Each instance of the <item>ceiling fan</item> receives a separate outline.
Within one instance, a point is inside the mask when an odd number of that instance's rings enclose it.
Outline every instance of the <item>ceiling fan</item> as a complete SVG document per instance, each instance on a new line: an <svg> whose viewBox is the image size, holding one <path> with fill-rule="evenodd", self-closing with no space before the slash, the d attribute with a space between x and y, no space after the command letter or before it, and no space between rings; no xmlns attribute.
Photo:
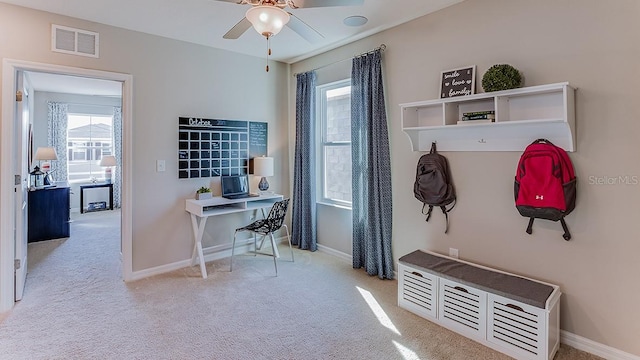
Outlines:
<svg viewBox="0 0 640 360"><path fill-rule="evenodd" d="M292 9L321 7L362 5L365 0L218 0L216 1L230 2L243 5L247 4L252 6L247 11L245 17L229 30L223 37L226 39L237 39L243 34L252 26L260 34L264 36L268 39L278 33L285 25L297 33L303 38L312 43L318 42L324 38L320 33L304 22L298 17L284 9L288 7Z"/></svg>

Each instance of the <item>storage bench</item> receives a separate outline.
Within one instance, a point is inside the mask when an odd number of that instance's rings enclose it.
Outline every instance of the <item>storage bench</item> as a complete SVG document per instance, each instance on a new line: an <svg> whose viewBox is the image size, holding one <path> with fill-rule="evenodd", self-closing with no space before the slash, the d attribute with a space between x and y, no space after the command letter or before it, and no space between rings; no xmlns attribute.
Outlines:
<svg viewBox="0 0 640 360"><path fill-rule="evenodd" d="M400 258L398 265L398 305L403 308L481 343L496 350L519 359L546 360L553 358L559 346L559 301L561 294L558 286L534 280L434 253L417 250Z"/></svg>

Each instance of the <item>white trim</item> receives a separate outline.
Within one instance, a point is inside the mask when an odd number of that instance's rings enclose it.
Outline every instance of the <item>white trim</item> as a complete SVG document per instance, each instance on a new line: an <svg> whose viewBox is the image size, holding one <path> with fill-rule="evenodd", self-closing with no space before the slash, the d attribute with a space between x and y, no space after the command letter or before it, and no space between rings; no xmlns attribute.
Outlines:
<svg viewBox="0 0 640 360"><path fill-rule="evenodd" d="M194 268L194 277L201 277L198 264L192 264L191 259L187 259L176 262L133 272L131 281L136 281L148 277L158 275L185 268L192 267ZM226 258L230 258L231 254L231 244L225 244L227 243L208 247L203 249L205 262L209 262ZM249 252L253 247L253 238L240 240L238 245L236 247L235 255ZM284 243L288 244L285 237L280 237L275 239L280 243Z"/></svg>
<svg viewBox="0 0 640 360"><path fill-rule="evenodd" d="M13 236L13 226L14 217L13 210L13 165L14 161L13 150L14 143L13 138L15 99L16 75L19 70L26 71L43 72L123 82L122 103L123 129L122 154L122 222L121 234L122 244L122 274L125 281L132 281L132 190L132 165L133 79L132 75L112 72L8 59L4 59L2 70L2 117L0 127L0 171L3 175L0 179L0 313L10 310L14 303L14 278L13 259L15 248Z"/></svg>
<svg viewBox="0 0 640 360"><path fill-rule="evenodd" d="M561 330L561 343L565 344L579 350L611 360L640 360L640 356L637 356L591 340L574 334L564 330Z"/></svg>
<svg viewBox="0 0 640 360"><path fill-rule="evenodd" d="M354 263L353 262L353 256L326 246L317 243L317 247L319 251L336 257L350 264Z"/></svg>

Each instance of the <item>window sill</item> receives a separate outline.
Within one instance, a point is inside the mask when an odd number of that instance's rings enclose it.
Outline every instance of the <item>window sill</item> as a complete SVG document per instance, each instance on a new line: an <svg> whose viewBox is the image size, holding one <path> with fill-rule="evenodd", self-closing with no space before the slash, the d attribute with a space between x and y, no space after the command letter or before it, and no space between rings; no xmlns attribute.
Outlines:
<svg viewBox="0 0 640 360"><path fill-rule="evenodd" d="M341 205L333 203L320 201L317 201L316 203L324 206L337 208L339 209L351 211L353 207L345 205Z"/></svg>

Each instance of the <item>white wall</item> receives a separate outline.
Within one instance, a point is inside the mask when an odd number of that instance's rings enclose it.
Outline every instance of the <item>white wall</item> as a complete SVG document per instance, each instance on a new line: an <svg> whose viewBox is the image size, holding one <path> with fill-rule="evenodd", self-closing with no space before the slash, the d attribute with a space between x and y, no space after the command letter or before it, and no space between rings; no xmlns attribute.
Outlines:
<svg viewBox="0 0 640 360"><path fill-rule="evenodd" d="M561 285L563 295L561 301L561 328L572 333L639 356L640 313L637 309L640 299L639 273L640 184L595 185L592 177L640 176L638 135L640 128L637 84L640 77L639 2L635 0L590 1L576 0L553 1L495 0L468 0L459 4L335 50L292 65L292 72L302 72L340 60L385 44L384 69L390 137L393 192L393 250L395 259L418 248L447 253L450 247L459 249L461 258ZM477 83L489 66L506 62L521 70L527 86L569 81L576 89L577 152L570 154L578 175L578 197L576 210L566 219L574 239L563 241L560 224L536 220L533 236L525 234L527 219L520 217L513 205L513 180L520 152L448 152L459 201L452 213L449 233L444 235L444 216L437 211L427 224L420 213L421 205L413 196L415 165L421 153L411 151L407 136L401 131L399 103L437 99L440 71L477 64ZM349 225L319 224L323 231L322 244L332 238L331 229L339 236L350 232ZM290 103L295 104L295 84L292 80ZM294 108L290 106L290 128L294 128Z"/></svg>
<svg viewBox="0 0 640 360"><path fill-rule="evenodd" d="M102 70L129 74L133 75L133 185L133 271L139 271L180 261L190 258L193 241L189 217L184 209L184 199L193 197L196 189L209 183L210 179L192 180L179 180L177 176L178 116L184 116L261 121L269 122L268 151L275 160L275 175L269 179L272 190L282 193L289 193L287 145L287 98L288 84L286 80L287 66L281 63L272 62L269 74L264 71L264 59L257 58L71 18L0 3L0 58L5 58ZM94 31L100 34L100 59L95 59L50 52L50 27L52 23ZM228 217L208 223L204 240L206 246L218 244L231 244L232 230L248 221L248 214ZM156 173L155 168L156 159L166 160L166 172Z"/></svg>

